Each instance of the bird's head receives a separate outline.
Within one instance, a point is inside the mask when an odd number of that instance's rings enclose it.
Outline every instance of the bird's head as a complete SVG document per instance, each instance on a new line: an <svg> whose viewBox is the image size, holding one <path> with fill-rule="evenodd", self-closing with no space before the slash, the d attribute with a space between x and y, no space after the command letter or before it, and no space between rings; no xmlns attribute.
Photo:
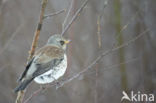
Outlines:
<svg viewBox="0 0 156 103"><path fill-rule="evenodd" d="M68 40L63 37L59 34L54 34L56 35L52 35L48 40L47 44L50 45L55 45L60 47L65 50L67 45L70 41L71 40Z"/></svg>

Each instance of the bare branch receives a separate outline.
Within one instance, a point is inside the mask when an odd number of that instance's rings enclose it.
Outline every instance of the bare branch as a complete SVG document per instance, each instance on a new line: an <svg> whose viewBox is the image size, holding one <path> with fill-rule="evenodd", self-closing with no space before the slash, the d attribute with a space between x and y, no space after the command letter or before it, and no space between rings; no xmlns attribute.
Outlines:
<svg viewBox="0 0 156 103"><path fill-rule="evenodd" d="M72 0L71 5L70 3L70 7L66 16L62 25L62 30L64 30L66 22L67 22L67 18L68 19L73 7L74 0Z"/></svg>
<svg viewBox="0 0 156 103"><path fill-rule="evenodd" d="M72 24L75 19L76 21L76 17L77 18L79 13L82 11L86 4L87 4L88 0L86 0L77 11L73 17L72 18L70 22L69 23L62 32L61 35L64 35L65 33L71 25Z"/></svg>
<svg viewBox="0 0 156 103"><path fill-rule="evenodd" d="M21 29L25 24L26 23L21 23L21 25L19 25L15 31L15 33L14 31L10 38L2 49L1 48L0 55L8 48L8 47L12 41Z"/></svg>
<svg viewBox="0 0 156 103"><path fill-rule="evenodd" d="M133 62L138 60L138 58L135 58L131 59L127 61L121 62L122 63L112 65L108 67L104 67L103 71L104 70L105 71L109 70L109 71L115 68L116 67L117 67L123 64L127 64L131 62ZM103 96L98 99L99 101L99 102L105 97Z"/></svg>
<svg viewBox="0 0 156 103"><path fill-rule="evenodd" d="M32 44L30 53L28 59L28 61L32 58L35 52L35 51L37 44L37 40L38 42L40 32L42 28L43 21L45 10L48 0L43 0L42 5L42 6L39 19L39 23L38 23L36 32L35 32Z"/></svg>
<svg viewBox="0 0 156 103"><path fill-rule="evenodd" d="M108 4L108 0L106 0L104 1L103 10L102 10L103 12L105 8ZM100 18L99 16L100 20L103 15L103 13L101 13Z"/></svg>
<svg viewBox="0 0 156 103"><path fill-rule="evenodd" d="M100 22L101 18L103 15L103 14L102 12L99 16L98 14L97 23L97 29L98 41L98 45L100 49L101 47L101 41L102 43L101 38L100 30L101 32L100 24L101 26ZM108 0L105 0L104 3L103 8L103 12L108 3Z"/></svg>
<svg viewBox="0 0 156 103"><path fill-rule="evenodd" d="M19 91L17 95L15 103L22 103L23 101L24 96L25 92L26 91Z"/></svg>
<svg viewBox="0 0 156 103"><path fill-rule="evenodd" d="M94 92L95 90L94 97L94 103L98 103L98 78L99 72L98 74L99 70L98 69L99 65L97 64L96 63L96 67L95 71L96 69L95 82L95 88ZM97 33L98 43L99 51L101 48L101 43L102 45L101 36L100 30L101 32L101 28L100 24L101 26L100 21L100 15L98 15L97 20Z"/></svg>
<svg viewBox="0 0 156 103"><path fill-rule="evenodd" d="M114 69L114 68L119 66L123 64L125 64L139 60L141 58L136 57L138 58L133 58L129 60L122 62L121 62L117 64L110 65L106 67L102 68L104 69L100 71L105 71L109 70L109 71ZM84 74L89 75L90 75L96 72L97 71L92 71L94 72L88 72Z"/></svg>
<svg viewBox="0 0 156 103"><path fill-rule="evenodd" d="M102 43L101 38L101 34L100 33L101 29L100 24L101 26L100 21L100 16L98 14L97 23L97 31L98 43L99 48L101 48L101 41Z"/></svg>
<svg viewBox="0 0 156 103"><path fill-rule="evenodd" d="M66 11L65 9L58 11L54 13L50 14L44 16L44 19L47 19L53 16L57 15Z"/></svg>
<svg viewBox="0 0 156 103"><path fill-rule="evenodd" d="M32 97L36 95L41 91L44 89L41 87L39 89L34 92L32 92L34 93L30 95L30 97L25 100L24 103L27 103Z"/></svg>
<svg viewBox="0 0 156 103"><path fill-rule="evenodd" d="M134 16L132 16L130 20L129 20L127 24L124 25L121 29L119 33L120 34L116 36L116 40L117 39L121 36L121 32L123 32L129 25L134 19L135 21L135 19L137 16L139 12L140 11L137 11ZM115 43L112 44L115 45Z"/></svg>

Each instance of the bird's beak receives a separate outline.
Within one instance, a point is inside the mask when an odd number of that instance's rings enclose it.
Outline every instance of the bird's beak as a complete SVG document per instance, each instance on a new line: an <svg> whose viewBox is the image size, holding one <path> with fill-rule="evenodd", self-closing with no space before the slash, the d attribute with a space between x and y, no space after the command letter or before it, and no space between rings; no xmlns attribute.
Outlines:
<svg viewBox="0 0 156 103"><path fill-rule="evenodd" d="M64 40L65 44L67 44L72 40L65 40L65 42Z"/></svg>

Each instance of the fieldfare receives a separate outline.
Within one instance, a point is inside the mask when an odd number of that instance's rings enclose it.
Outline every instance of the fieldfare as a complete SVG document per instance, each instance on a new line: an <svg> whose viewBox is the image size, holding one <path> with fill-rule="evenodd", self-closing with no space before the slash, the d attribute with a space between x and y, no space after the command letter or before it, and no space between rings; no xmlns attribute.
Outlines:
<svg viewBox="0 0 156 103"><path fill-rule="evenodd" d="M58 79L62 76L63 76L66 70L67 66L67 60L66 51L66 47L69 42L69 40L67 40L60 35L58 34L51 36L48 40L47 44L41 48L37 51L36 52L31 61L27 65L25 70L19 79L19 85L13 90L16 92L20 91L25 89L28 85L33 79L36 83L41 84L45 84L50 83Z"/></svg>

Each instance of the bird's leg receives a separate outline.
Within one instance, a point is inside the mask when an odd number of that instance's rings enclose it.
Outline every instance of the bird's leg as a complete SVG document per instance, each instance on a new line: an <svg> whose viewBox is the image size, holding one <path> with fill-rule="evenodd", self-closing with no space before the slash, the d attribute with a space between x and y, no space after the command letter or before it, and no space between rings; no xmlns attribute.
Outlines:
<svg viewBox="0 0 156 103"><path fill-rule="evenodd" d="M59 85L59 81L52 76L52 78L53 78L55 83L57 84L55 85Z"/></svg>
<svg viewBox="0 0 156 103"><path fill-rule="evenodd" d="M56 89L60 86L60 82L52 76L50 76L54 79L54 83L56 83Z"/></svg>
<svg viewBox="0 0 156 103"><path fill-rule="evenodd" d="M56 81L56 88L57 90L59 86L60 87L61 84L60 83L57 79Z"/></svg>
<svg viewBox="0 0 156 103"><path fill-rule="evenodd" d="M57 80L55 81L56 85L56 90L60 87L61 83Z"/></svg>

